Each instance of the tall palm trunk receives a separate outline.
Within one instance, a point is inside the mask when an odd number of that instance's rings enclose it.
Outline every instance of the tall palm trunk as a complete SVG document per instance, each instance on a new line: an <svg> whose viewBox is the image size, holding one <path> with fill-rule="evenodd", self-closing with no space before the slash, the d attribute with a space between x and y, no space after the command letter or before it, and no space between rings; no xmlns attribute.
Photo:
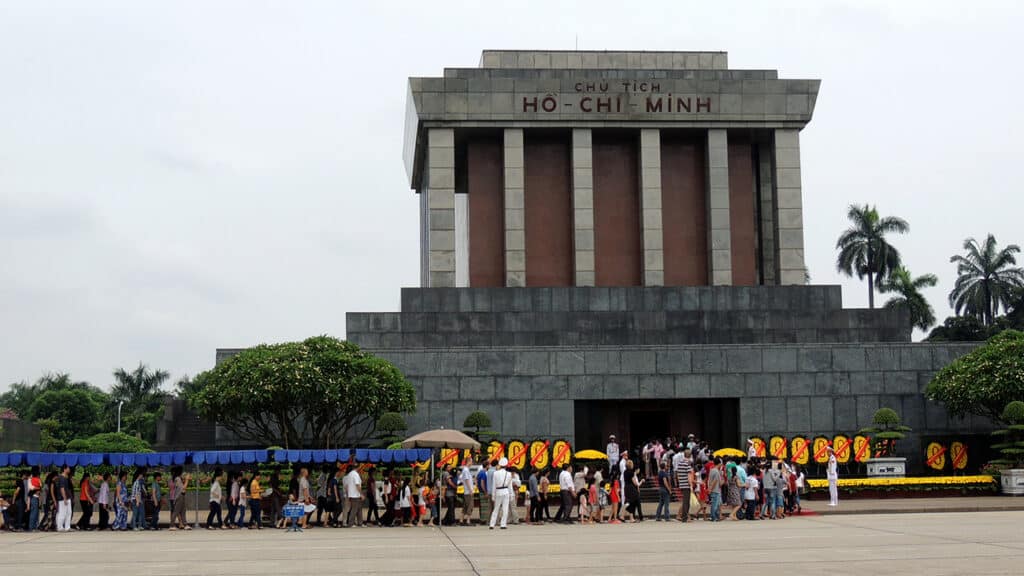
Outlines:
<svg viewBox="0 0 1024 576"><path fill-rule="evenodd" d="M869 302L869 309L874 309L874 284L875 256L874 251L871 244L869 242L867 258L868 276Z"/></svg>

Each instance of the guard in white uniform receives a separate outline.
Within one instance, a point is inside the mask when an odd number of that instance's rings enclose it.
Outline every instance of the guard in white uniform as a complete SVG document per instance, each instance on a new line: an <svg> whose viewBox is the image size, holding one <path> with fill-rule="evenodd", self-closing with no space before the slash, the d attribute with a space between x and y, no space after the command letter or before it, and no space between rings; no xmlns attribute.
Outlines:
<svg viewBox="0 0 1024 576"><path fill-rule="evenodd" d="M511 473L507 470L508 460L503 457L498 464L498 470L494 471L492 486L489 487L492 493L494 504L494 509L491 514L489 525L489 529L493 529L498 518L499 511L501 515L500 526L501 529L506 529L509 512L510 501L512 496L512 487L513 481Z"/></svg>
<svg viewBox="0 0 1024 576"><path fill-rule="evenodd" d="M838 486L837 488L838 479L837 460L833 449L830 445L827 449L829 454L829 458L827 468L827 478L829 489L830 499L829 506L838 506Z"/></svg>

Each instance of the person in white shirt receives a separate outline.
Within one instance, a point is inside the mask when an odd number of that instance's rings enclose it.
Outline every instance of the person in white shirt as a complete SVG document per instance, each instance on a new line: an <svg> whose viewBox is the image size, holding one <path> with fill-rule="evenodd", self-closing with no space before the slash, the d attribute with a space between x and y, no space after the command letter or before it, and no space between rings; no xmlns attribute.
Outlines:
<svg viewBox="0 0 1024 576"><path fill-rule="evenodd" d="M558 511L554 519L555 522L560 522L567 523L571 522L571 513L575 496L573 479L571 465L565 464L559 474L560 506Z"/></svg>
<svg viewBox="0 0 1024 576"><path fill-rule="evenodd" d="M349 503L346 521L346 526L362 526L361 507L363 496L361 488L362 482L361 478L359 474L358 467L352 466L344 479L345 495Z"/></svg>
<svg viewBox="0 0 1024 576"><path fill-rule="evenodd" d="M464 491L463 498L463 512L462 523L465 525L470 525L472 516L474 499L474 488L475 480L470 468L472 460L467 458L459 474L459 481L462 485Z"/></svg>
<svg viewBox="0 0 1024 576"><path fill-rule="evenodd" d="M500 529L506 529L512 492L512 475L506 468L508 464L508 459L503 457L498 463L498 469L493 473L491 492L493 495L495 505L490 517L489 529L493 530L500 513Z"/></svg>
<svg viewBox="0 0 1024 576"><path fill-rule="evenodd" d="M223 472L220 468L216 468L212 480L209 492L209 511L206 524L208 529L225 528L222 518L221 504L223 500L222 488L220 482L221 476ZM215 517L216 519L216 524L213 523Z"/></svg>
<svg viewBox="0 0 1024 576"><path fill-rule="evenodd" d="M838 481L838 475L837 462L833 448L829 445L828 449L829 457L827 468L827 476L830 498L829 506L838 506L838 489L837 485Z"/></svg>
<svg viewBox="0 0 1024 576"><path fill-rule="evenodd" d="M628 450L621 454L618 465L619 467L620 493L621 502L625 503L625 473L629 460L629 454Z"/></svg>
<svg viewBox="0 0 1024 576"><path fill-rule="evenodd" d="M748 459L757 458L758 456L756 447L752 438L748 438L747 442L748 446L747 455L748 453Z"/></svg>

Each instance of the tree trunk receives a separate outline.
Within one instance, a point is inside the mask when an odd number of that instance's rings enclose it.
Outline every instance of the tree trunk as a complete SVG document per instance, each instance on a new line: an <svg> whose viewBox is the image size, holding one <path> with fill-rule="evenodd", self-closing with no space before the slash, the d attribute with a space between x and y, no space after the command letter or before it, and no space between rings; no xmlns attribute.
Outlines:
<svg viewBox="0 0 1024 576"><path fill-rule="evenodd" d="M985 305L984 318L983 318L985 326L991 326L994 317L993 310L993 306L991 292L987 280L984 284L984 295Z"/></svg>
<svg viewBox="0 0 1024 576"><path fill-rule="evenodd" d="M874 309L874 281L873 274L870 270L868 273L868 280L869 302L869 309Z"/></svg>

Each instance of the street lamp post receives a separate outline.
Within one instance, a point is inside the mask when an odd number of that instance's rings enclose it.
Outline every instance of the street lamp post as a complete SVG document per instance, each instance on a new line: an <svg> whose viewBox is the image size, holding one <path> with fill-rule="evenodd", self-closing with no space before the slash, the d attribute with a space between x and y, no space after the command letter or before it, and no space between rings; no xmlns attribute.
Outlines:
<svg viewBox="0 0 1024 576"><path fill-rule="evenodd" d="M121 431L121 413L124 402L123 400L118 403L117 423L117 432L120 433Z"/></svg>

